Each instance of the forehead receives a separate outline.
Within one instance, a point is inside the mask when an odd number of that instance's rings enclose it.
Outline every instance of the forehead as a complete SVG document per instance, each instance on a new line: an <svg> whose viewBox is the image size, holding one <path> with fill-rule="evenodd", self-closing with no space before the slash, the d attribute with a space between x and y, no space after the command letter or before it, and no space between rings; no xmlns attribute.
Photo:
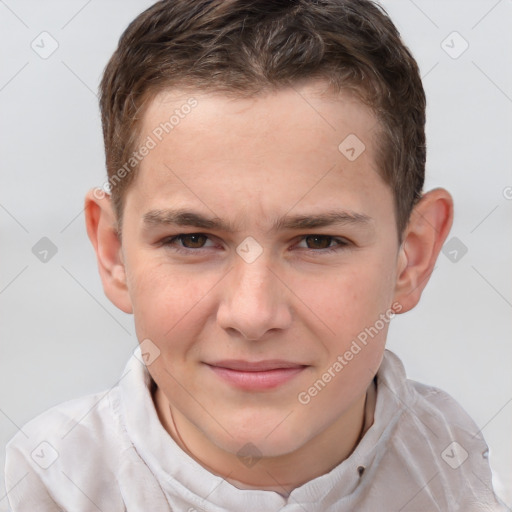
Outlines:
<svg viewBox="0 0 512 512"><path fill-rule="evenodd" d="M241 97L233 93L176 89L162 91L149 102L144 113L141 132L143 136L151 135L158 143L172 144L172 140L193 145L198 150L206 146L198 144L202 140L207 141L213 137L217 138L219 150L223 144L242 150L255 150L259 141L266 142L265 138L273 138L280 143L280 149L295 149L302 154L310 147L322 145L338 156L339 143L351 134L363 139L368 153L373 153L373 140L380 128L380 124L367 106L361 103L357 97L348 91L337 93L328 90L327 85L319 80L300 85L264 92L247 97ZM304 142L308 142L308 148L304 148ZM208 146L207 151L211 152L212 148Z"/></svg>
<svg viewBox="0 0 512 512"><path fill-rule="evenodd" d="M378 172L376 142L381 127L371 111L351 95L327 93L325 85L320 82L280 90L247 98L239 98L220 93L179 90L163 91L150 102L143 117L140 141L151 145L151 149L141 161L137 175L127 195L137 195L140 208L143 201L154 209L165 209L174 204L194 203L206 212L210 205L217 204L216 213L228 205L238 207L237 213L252 210L251 214L274 215L276 205L290 208L297 202L314 207L320 199L339 201L341 194L345 194L345 205L336 205L361 214L362 203L375 193L375 188L387 189Z"/></svg>

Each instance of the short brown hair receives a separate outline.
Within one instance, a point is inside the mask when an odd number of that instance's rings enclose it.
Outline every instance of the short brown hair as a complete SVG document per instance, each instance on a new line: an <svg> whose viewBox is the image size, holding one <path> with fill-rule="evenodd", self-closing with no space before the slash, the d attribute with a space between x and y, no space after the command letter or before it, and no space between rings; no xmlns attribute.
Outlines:
<svg viewBox="0 0 512 512"><path fill-rule="evenodd" d="M351 90L373 111L380 123L382 134L378 147L380 174L394 192L397 226L400 237L408 221L413 207L421 195L424 179L426 153L425 134L425 96L417 64L383 8L369 0L161 0L139 15L122 34L117 48L107 65L100 86L100 100L107 169L115 213L121 223L124 192L135 174L126 170L126 164L138 141L145 106L160 91L171 88L190 88L200 91L221 91L235 96L246 97L288 86L311 79L325 79L334 91ZM124 167L122 181L117 173Z"/></svg>

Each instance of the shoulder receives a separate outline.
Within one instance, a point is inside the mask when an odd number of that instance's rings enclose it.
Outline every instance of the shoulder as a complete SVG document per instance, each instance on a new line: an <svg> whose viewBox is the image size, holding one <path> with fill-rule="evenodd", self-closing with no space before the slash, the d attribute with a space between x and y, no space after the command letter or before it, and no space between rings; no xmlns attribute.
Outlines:
<svg viewBox="0 0 512 512"><path fill-rule="evenodd" d="M84 487L93 486L95 481L107 481L114 479L116 455L122 452L129 442L123 431L119 417L119 388L116 386L110 389L71 400L52 407L25 424L9 442L6 447L6 457L5 476L7 489L13 489L9 494L9 500L14 511L17 498L24 504L33 497L35 503L61 503L61 495L72 495L80 492Z"/></svg>
<svg viewBox="0 0 512 512"><path fill-rule="evenodd" d="M403 405L406 418L412 416L421 419L421 423L433 426L440 430L457 429L465 432L469 435L483 441L480 430L474 421L462 406L448 393L442 389L407 378L403 364L396 354L386 349L382 367L385 369L381 379Z"/></svg>
<svg viewBox="0 0 512 512"><path fill-rule="evenodd" d="M461 430L466 431L471 437L476 436L483 440L482 436L479 436L480 430L475 422L458 401L445 391L434 386L408 379L407 382L412 389L416 397L415 404L416 411L427 417L432 417L433 420L440 424Z"/></svg>
<svg viewBox="0 0 512 512"><path fill-rule="evenodd" d="M459 403L449 394L441 389L406 378L403 366L399 358L391 352L386 351L384 381L396 397L397 406L400 411L400 418L387 444L385 459L399 465L402 469L404 479L411 481L411 488L419 490L415 502L420 503L422 499L427 499L425 488L435 498L441 510L484 510L483 506L499 506L492 488L492 476L488 459L488 448L481 431L475 422Z"/></svg>
<svg viewBox="0 0 512 512"><path fill-rule="evenodd" d="M67 401L54 406L41 413L25 424L9 442L7 446L9 450L18 449L27 449L32 448L35 442L54 441L57 445L64 446L67 439L79 440L84 443L95 437L109 435L118 423L116 412L118 408L119 394L118 387L113 388Z"/></svg>

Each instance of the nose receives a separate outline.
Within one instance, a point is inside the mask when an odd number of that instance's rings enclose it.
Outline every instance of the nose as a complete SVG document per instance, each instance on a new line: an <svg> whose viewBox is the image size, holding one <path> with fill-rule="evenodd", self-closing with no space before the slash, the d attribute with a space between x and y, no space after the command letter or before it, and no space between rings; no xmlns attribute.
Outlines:
<svg viewBox="0 0 512 512"><path fill-rule="evenodd" d="M255 261L248 263L240 257L235 263L235 267L229 274L224 286L222 300L217 313L218 324L232 335L240 336L248 340L259 340L265 337L268 333L286 329L290 326L292 318L289 301L289 293L287 288L277 276L277 271L271 267L267 258L262 255Z"/></svg>

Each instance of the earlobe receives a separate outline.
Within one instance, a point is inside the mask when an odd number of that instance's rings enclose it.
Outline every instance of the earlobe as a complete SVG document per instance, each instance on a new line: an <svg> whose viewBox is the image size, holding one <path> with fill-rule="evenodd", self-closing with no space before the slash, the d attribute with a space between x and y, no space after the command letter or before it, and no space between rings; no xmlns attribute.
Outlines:
<svg viewBox="0 0 512 512"><path fill-rule="evenodd" d="M453 201L451 196L445 189L434 189L423 196L413 210L410 220L403 237L403 242L400 248L397 265L397 278L395 292L395 300L401 304L402 308L401 312L409 311L417 304L434 268L438 255L451 228L453 220Z"/></svg>
<svg viewBox="0 0 512 512"><path fill-rule="evenodd" d="M96 193L96 189L88 192L85 199L85 213L87 233L96 253L99 271L105 293L112 303L126 313L132 313L132 307L127 285L125 267L123 260L120 240L117 232L115 215L112 206L110 196L103 193L101 195Z"/></svg>

